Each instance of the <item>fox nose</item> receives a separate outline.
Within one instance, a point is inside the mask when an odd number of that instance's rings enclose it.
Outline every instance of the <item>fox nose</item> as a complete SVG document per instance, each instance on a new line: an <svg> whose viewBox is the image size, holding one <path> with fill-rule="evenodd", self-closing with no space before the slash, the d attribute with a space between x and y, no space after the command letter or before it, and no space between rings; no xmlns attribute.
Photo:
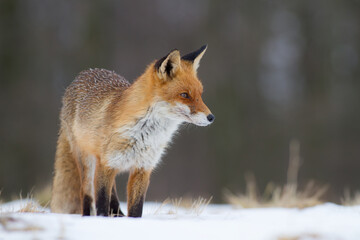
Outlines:
<svg viewBox="0 0 360 240"><path fill-rule="evenodd" d="M214 121L215 117L213 114L209 114L207 117L208 121L211 123Z"/></svg>

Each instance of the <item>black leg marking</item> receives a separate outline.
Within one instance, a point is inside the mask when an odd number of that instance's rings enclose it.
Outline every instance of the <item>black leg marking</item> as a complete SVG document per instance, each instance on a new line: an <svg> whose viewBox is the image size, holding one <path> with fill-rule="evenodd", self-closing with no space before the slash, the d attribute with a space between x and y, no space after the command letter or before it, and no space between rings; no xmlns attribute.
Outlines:
<svg viewBox="0 0 360 240"><path fill-rule="evenodd" d="M108 216L109 210L109 196L107 196L105 187L102 187L99 191L97 195L97 199L96 203L97 213L98 216Z"/></svg>
<svg viewBox="0 0 360 240"><path fill-rule="evenodd" d="M140 201L138 201L132 206L131 207L129 210L128 216L131 217L136 217L134 218L141 217L142 215L144 199L144 196L143 196L138 200Z"/></svg>
<svg viewBox="0 0 360 240"><path fill-rule="evenodd" d="M90 196L85 194L84 198L83 199L83 214L81 215L86 216L90 216L91 209L91 205L93 200Z"/></svg>
<svg viewBox="0 0 360 240"><path fill-rule="evenodd" d="M110 204L110 211L109 215L112 215L116 217L120 217L124 216L124 215L120 208L119 201L116 190L116 188L115 183L112 189L111 199Z"/></svg>

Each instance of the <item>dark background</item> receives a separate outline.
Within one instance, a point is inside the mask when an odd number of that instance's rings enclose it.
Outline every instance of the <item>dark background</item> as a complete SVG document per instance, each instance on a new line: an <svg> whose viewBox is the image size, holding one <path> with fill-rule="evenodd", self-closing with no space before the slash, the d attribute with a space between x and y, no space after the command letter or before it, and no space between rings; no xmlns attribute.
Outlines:
<svg viewBox="0 0 360 240"><path fill-rule="evenodd" d="M216 117L215 124L205 128L191 126L182 129L153 176L147 199L162 201L165 197L194 196L214 196L215 203L221 201L223 190L244 191L244 173L253 171L261 190L270 180L282 185L286 180L290 140L296 139L300 141L302 164L299 175L299 184L304 185L310 178L330 186L326 199L338 202L345 188L360 189L360 58L360 0L337 1L333 0L315 1L306 0L280 1L228 0L170 1L166 0L144 1L85 1L0 0L0 179L1 199L27 192L33 187L40 188L51 182L62 96L65 88L81 70L98 67L114 70L131 81L137 78L150 62L165 55L169 50L177 48L184 54L196 49L205 43L210 44L201 64L199 75L205 87L204 100ZM118 190L124 194L126 176L122 176Z"/></svg>

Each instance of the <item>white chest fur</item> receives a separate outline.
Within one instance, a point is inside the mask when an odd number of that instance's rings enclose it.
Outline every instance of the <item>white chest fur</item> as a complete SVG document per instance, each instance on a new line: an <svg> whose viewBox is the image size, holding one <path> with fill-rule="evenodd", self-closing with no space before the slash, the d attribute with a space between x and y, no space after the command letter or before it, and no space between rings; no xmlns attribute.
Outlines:
<svg viewBox="0 0 360 240"><path fill-rule="evenodd" d="M169 107L167 103L159 103L149 109L144 117L140 119L132 126L125 126L118 130L119 137L127 139L129 143L127 148L114 151L108 155L108 165L121 171L127 171L133 168L153 169L159 162L165 150L173 135L176 131L181 122L167 117L166 115Z"/></svg>

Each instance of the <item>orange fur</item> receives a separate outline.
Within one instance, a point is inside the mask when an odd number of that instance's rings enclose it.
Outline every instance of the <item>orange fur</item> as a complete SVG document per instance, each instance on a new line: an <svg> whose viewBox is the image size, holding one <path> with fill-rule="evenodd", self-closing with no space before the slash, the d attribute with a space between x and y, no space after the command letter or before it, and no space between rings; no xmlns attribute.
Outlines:
<svg viewBox="0 0 360 240"><path fill-rule="evenodd" d="M202 48L199 54L195 54L195 60L182 60L176 49L160 60L149 65L145 71L133 84L129 84L125 79L113 72L102 69L92 69L81 72L67 89L63 99L63 105L60 116L61 126L56 155L51 209L55 212L95 214L108 215L110 196L112 191L116 174L122 171L131 171L128 186L128 212L135 211L134 216L141 216L141 212L132 209L142 209L142 204L149 182L150 173L159 160L171 136L181 122L187 121L203 126L209 124L213 120L206 120L206 116L213 116L201 98L203 87L197 76L196 69L206 48ZM162 126L168 123L168 127Z"/></svg>
<svg viewBox="0 0 360 240"><path fill-rule="evenodd" d="M145 195L149 184L151 171L147 171L143 169L136 169L130 173L127 187L128 205L128 212L130 216L135 215L139 212L140 217L141 217L142 209L142 205L145 198Z"/></svg>

